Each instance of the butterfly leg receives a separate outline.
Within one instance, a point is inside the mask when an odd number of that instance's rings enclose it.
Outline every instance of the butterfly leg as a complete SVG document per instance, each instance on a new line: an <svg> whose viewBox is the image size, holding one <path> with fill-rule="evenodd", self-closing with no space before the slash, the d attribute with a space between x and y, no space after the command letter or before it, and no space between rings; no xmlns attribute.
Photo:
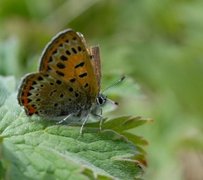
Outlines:
<svg viewBox="0 0 203 180"><path fill-rule="evenodd" d="M92 113L92 115L99 118L99 123L100 121L99 126L100 132L102 129L103 119L102 115L103 111L102 113L102 108L100 107L99 111L100 109L100 113L99 114L95 113Z"/></svg>
<svg viewBox="0 0 203 180"><path fill-rule="evenodd" d="M103 119L102 114L103 112L101 107L100 111L99 120L100 121L99 126L100 132L102 129Z"/></svg>
<svg viewBox="0 0 203 180"><path fill-rule="evenodd" d="M83 130L84 126L86 123L89 117L89 113L85 118L80 129L80 135L84 134L83 133Z"/></svg>
<svg viewBox="0 0 203 180"><path fill-rule="evenodd" d="M73 115L71 114L68 115L63 119L56 123L59 124L60 124L64 122L71 116Z"/></svg>

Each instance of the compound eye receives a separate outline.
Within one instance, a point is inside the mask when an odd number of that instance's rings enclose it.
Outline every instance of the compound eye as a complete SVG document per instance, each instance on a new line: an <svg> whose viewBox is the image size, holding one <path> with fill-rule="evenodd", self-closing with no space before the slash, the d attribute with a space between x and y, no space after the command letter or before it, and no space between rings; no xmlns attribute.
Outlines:
<svg viewBox="0 0 203 180"><path fill-rule="evenodd" d="M102 97L99 97L98 100L99 104L103 104L104 101Z"/></svg>
<svg viewBox="0 0 203 180"><path fill-rule="evenodd" d="M98 97L97 98L97 103L100 105L104 104L106 101L106 99L104 97L100 96Z"/></svg>

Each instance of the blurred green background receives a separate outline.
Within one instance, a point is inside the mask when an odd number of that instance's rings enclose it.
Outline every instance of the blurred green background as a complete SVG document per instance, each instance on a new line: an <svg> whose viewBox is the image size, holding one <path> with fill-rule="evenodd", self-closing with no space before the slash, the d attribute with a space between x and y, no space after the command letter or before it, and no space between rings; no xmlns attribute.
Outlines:
<svg viewBox="0 0 203 180"><path fill-rule="evenodd" d="M129 77L127 83L117 88L121 96L117 96L120 103L119 108L115 111L114 115L137 115L154 119L153 123L135 130L137 134L146 138L150 142L146 148L148 163L145 179L156 180L178 179L196 180L203 179L203 100L203 1L199 0L88 0L76 0L0 0L0 75L13 75L19 80L25 73L37 71L38 60L44 47L56 33L66 28L70 28L83 33L89 45L99 44L101 49L103 80L104 88L114 79L118 79L120 75L125 74Z"/></svg>

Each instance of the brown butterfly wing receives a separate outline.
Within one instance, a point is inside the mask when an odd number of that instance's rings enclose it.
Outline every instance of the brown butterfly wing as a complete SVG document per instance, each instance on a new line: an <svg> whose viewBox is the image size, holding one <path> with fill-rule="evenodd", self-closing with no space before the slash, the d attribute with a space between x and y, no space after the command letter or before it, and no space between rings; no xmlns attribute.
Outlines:
<svg viewBox="0 0 203 180"><path fill-rule="evenodd" d="M18 94L18 98L19 104L24 106L25 111L27 115L37 114L41 116L50 117L64 116L73 113L77 113L81 109L80 105L87 103L88 101L87 97L84 91L74 91L72 86L70 83L66 83L58 79L53 78L52 76L47 73L41 72L39 73L32 73L27 75L24 79L19 90Z"/></svg>
<svg viewBox="0 0 203 180"><path fill-rule="evenodd" d="M25 110L28 115L38 114L44 116L52 117L66 115L77 112L81 110L89 110L92 104L95 100L99 92L99 87L97 83L97 78L94 70L90 60L90 55L86 47L84 39L80 34L73 31L69 29L60 33L48 44L43 53L41 59L39 69L40 73L33 73L26 76L23 80L19 89L18 96L19 104L24 106Z"/></svg>
<svg viewBox="0 0 203 180"><path fill-rule="evenodd" d="M41 60L39 70L41 72L46 72L55 78L63 81L67 83L71 83L77 89L81 89L86 92L87 95L91 100L93 102L97 96L99 92L99 88L97 82L97 81L93 67L91 63L90 55L85 44L84 39L80 34L70 29L67 30L60 33L55 37L53 39L47 46L44 51ZM79 84L74 85L75 81Z"/></svg>

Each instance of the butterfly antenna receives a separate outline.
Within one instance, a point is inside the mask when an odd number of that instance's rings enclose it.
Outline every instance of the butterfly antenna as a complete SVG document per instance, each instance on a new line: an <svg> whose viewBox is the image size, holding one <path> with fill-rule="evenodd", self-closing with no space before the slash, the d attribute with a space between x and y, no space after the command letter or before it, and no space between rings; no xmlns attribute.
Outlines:
<svg viewBox="0 0 203 180"><path fill-rule="evenodd" d="M123 75L120 79L105 89L104 89L102 93L103 93L113 87L118 85L123 82L123 81L126 77Z"/></svg>

